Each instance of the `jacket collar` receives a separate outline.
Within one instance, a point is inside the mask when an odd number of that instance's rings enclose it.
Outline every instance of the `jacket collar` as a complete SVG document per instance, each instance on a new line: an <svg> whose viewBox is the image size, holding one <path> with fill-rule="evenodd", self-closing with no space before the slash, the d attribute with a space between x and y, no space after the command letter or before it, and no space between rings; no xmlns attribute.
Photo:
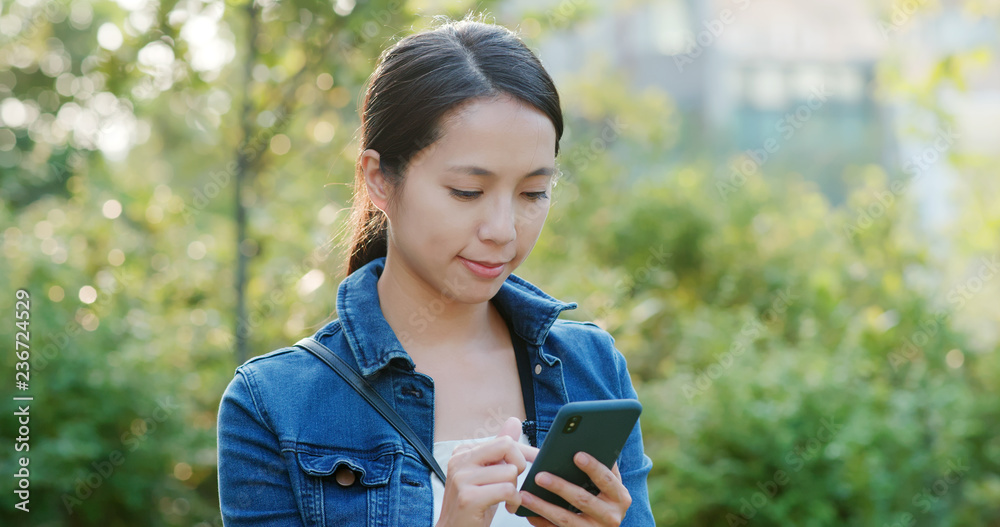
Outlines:
<svg viewBox="0 0 1000 527"><path fill-rule="evenodd" d="M401 359L409 369L414 369L414 364L381 312L376 285L385 265L385 256L372 261L358 269L342 281L338 289L337 310L343 330L362 374L368 376L381 369L394 359ZM528 343L540 348L546 338L551 327L563 310L578 308L577 302L567 303L555 299L524 279L511 273L492 300L500 313L516 333ZM551 363L553 359L545 357L545 362Z"/></svg>

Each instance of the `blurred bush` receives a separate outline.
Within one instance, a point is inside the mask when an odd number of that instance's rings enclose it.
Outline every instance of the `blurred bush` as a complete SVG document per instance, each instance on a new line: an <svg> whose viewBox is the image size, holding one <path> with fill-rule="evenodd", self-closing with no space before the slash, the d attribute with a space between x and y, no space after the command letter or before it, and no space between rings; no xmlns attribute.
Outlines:
<svg viewBox="0 0 1000 527"><path fill-rule="evenodd" d="M552 209L539 244L518 274L581 308L564 316L595 321L610 331L627 358L645 408L642 419L647 451L654 461L649 488L658 525L1000 525L999 355L995 334L998 281L969 282L1000 254L997 194L989 160L964 160L971 198L945 247L924 235L909 195L900 195L874 219L860 215L900 177L873 166L852 166L844 176L852 195L835 208L807 177L762 171L737 182L716 172L733 161L687 151L682 161L668 154L687 133L670 97L654 90L629 92L610 66L596 59L560 86L567 121ZM255 42L257 57L242 54L216 77L193 71L178 26L160 11L152 32L127 38L117 51L86 48L106 21L121 23L126 14L108 3L91 10L55 6L34 21L17 39L1 42L5 54L24 63L0 73L1 84L48 119L68 104L82 104L111 92L148 125L148 136L126 159L109 163L91 144L51 138L27 125L0 131L15 142L1 154L0 223L3 230L0 310L12 313L16 288L32 294L31 515L15 513L13 492L2 492L2 525L160 525L220 525L215 476L215 418L218 401L235 368L234 327L248 334L252 354L266 353L320 327L332 314L340 261L328 243L342 223L353 169L354 102L378 52L396 30L417 21L414 6L388 1L359 3L347 16L314 17L310 3L276 3ZM235 248L230 161L247 149L255 154L244 195L251 241L238 251L250 258L246 320L236 321L233 292ZM176 84L151 97L136 97L157 72L131 66L146 45L177 41ZM226 10L225 31L249 31L240 2ZM48 52L45 68L22 58L29 45ZM76 91L53 90L54 79L71 71ZM4 452L0 472L13 475L17 458ZM0 442L13 445L15 431L9 422L0 429ZM0 340L12 342L14 326L0 327ZM4 354L2 368L13 372L14 354ZM913 96L927 100L935 84Z"/></svg>
<svg viewBox="0 0 1000 527"><path fill-rule="evenodd" d="M999 251L995 218L970 217L954 226L956 236L993 239L992 253L955 251L942 254L922 235L911 198L903 195L868 222L857 212L889 191L891 178L876 166L851 167L853 193L844 206L834 208L814 185L798 175L760 172L739 185L712 175L712 163L663 167L649 163L632 149L616 149L574 173L557 193L543 241L522 270L556 296L581 302L580 310L566 316L595 320L615 336L618 348L624 351L645 407L641 420L648 453L655 461L649 487L659 525L1000 525L1000 438L997 426L1000 410L995 389L1000 378L1000 354L995 340L969 338L969 324L989 325L997 317L995 266ZM601 120L578 124L577 134L598 138ZM641 167L644 176L627 185L618 184L631 165ZM574 146L560 161L572 171ZM633 146L644 143L625 132L621 142ZM955 262L969 263L959 273L948 273Z"/></svg>

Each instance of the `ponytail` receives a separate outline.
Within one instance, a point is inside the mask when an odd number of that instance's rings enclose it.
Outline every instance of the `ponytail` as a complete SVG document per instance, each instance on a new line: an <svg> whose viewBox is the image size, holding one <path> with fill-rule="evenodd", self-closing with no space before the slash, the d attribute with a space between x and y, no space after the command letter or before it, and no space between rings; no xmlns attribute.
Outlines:
<svg viewBox="0 0 1000 527"><path fill-rule="evenodd" d="M387 255L387 234L388 222L384 213L376 207L369 197L363 171L359 165L356 170L354 189L354 201L348 223L351 233L348 247L350 252L347 257L347 275L351 274L359 268L376 259Z"/></svg>

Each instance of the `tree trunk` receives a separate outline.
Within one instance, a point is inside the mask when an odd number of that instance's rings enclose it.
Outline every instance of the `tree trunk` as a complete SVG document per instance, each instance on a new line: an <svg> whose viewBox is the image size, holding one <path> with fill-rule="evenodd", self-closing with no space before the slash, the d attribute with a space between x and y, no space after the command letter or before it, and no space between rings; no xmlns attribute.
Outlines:
<svg viewBox="0 0 1000 527"><path fill-rule="evenodd" d="M248 360L247 337L251 329L247 320L245 295L247 268L249 256L244 251L244 242L246 238L246 208L243 202L243 190L245 182L249 180L249 161L246 147L252 136L253 128L252 96L251 89L252 71L258 56L256 43L259 26L258 12L256 2L252 0L247 4L247 37L248 49L245 64L245 77L242 114L242 124L243 140L236 153L236 168L234 191L236 231L236 251L237 265L235 281L236 297L235 341L237 365Z"/></svg>

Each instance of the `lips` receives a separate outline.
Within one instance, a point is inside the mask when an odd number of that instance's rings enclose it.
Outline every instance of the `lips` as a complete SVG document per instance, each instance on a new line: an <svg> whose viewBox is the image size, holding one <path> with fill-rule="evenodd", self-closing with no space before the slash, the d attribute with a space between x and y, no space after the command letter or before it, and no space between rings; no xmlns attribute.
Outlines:
<svg viewBox="0 0 1000 527"><path fill-rule="evenodd" d="M489 262L470 260L463 257L459 257L467 268L475 275L480 278L489 279L496 278L502 274L507 262Z"/></svg>
<svg viewBox="0 0 1000 527"><path fill-rule="evenodd" d="M492 262L472 260L468 260L469 261L481 265L485 267L498 267L503 265L508 262Z"/></svg>

